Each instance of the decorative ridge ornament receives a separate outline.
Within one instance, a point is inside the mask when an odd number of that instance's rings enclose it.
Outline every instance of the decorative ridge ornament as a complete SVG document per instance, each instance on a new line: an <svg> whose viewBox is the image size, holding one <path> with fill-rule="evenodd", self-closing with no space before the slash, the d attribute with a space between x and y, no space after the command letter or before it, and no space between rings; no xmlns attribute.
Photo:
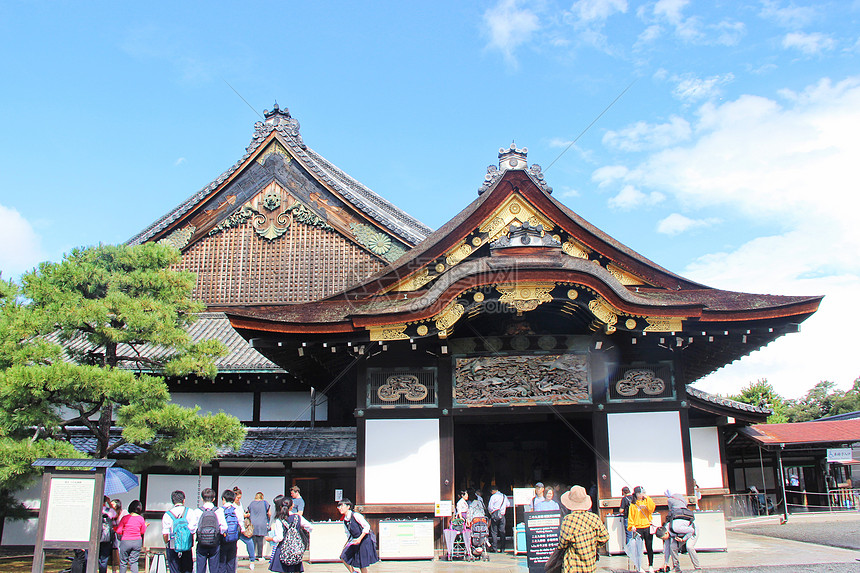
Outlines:
<svg viewBox="0 0 860 573"><path fill-rule="evenodd" d="M499 166L491 165L487 167L487 174L485 175L484 182L478 190L479 196L486 192L501 178L505 171L512 170L521 170L526 171L537 185L548 194L552 194L552 188L545 181L540 165L534 164L528 167L527 158L528 148L518 149L513 141L509 148L499 148Z"/></svg>
<svg viewBox="0 0 860 573"><path fill-rule="evenodd" d="M502 148L499 149L499 169L503 171L508 170L525 170L527 167L527 148L518 149L513 141L508 149Z"/></svg>
<svg viewBox="0 0 860 573"><path fill-rule="evenodd" d="M255 129L254 140L262 140L274 130L295 141L303 150L307 148L302 139L300 132L300 125L298 121L291 116L287 107L281 110L275 101L272 111L264 110L264 121L255 123Z"/></svg>

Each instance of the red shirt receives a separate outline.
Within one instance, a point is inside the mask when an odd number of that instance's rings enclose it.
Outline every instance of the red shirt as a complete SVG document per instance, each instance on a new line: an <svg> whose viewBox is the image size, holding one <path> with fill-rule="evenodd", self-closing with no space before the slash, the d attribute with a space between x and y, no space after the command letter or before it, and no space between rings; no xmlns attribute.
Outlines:
<svg viewBox="0 0 860 573"><path fill-rule="evenodd" d="M142 516L135 514L128 514L122 517L115 531L119 535L121 540L135 540L143 538L147 525Z"/></svg>

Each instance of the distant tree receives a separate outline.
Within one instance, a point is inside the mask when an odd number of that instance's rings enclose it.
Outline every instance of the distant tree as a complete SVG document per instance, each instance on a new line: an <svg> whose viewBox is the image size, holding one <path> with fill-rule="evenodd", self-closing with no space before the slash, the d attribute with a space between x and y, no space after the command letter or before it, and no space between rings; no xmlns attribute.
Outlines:
<svg viewBox="0 0 860 573"><path fill-rule="evenodd" d="M829 416L860 410L860 379L855 380L851 389L844 391L837 388L835 383L830 381L821 381L808 391L804 397L796 400L790 400L787 405L786 413L789 421L794 422L810 421Z"/></svg>
<svg viewBox="0 0 860 573"><path fill-rule="evenodd" d="M759 380L744 387L739 394L730 396L729 398L737 401L759 407L771 409L774 412L767 418L767 423L783 423L788 421L786 414L786 400L779 394L775 390L771 384L765 379L759 379Z"/></svg>
<svg viewBox="0 0 860 573"><path fill-rule="evenodd" d="M82 456L69 445L69 426L83 426L96 440L96 458L108 457L125 443L144 445L150 453L139 464L159 461L177 468L195 467L214 458L219 448L239 448L246 431L237 418L223 413L200 415L197 408L184 408L172 403L163 375L194 374L211 378L215 376L214 358L225 351L218 341L192 342L185 328L204 307L190 298L195 275L170 269L179 259L179 251L169 246L151 243L138 246L101 246L74 250L59 263L44 263L23 277L20 291L12 282L3 282L0 293L0 487L9 491L34 474L28 464L38 457ZM111 436L111 427L122 427L121 437ZM142 352L144 346L159 352Z"/></svg>

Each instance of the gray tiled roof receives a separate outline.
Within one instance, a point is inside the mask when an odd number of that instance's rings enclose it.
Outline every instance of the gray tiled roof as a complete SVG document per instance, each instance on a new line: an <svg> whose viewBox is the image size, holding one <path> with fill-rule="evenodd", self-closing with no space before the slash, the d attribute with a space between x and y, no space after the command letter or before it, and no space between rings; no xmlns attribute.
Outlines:
<svg viewBox="0 0 860 573"><path fill-rule="evenodd" d="M720 396L711 394L691 386L687 386L687 393L691 396L702 400L708 402L725 407L759 414L770 414L774 412L771 409L759 407L744 403Z"/></svg>
<svg viewBox="0 0 860 573"><path fill-rule="evenodd" d="M238 451L226 450L219 452L218 458L223 460L236 459L299 460L352 460L356 458L356 428L350 427L299 428L258 427L250 428L242 445ZM93 456L98 448L96 439L87 434L87 430L82 427L69 428L72 435L71 443L78 451ZM115 450L114 456L136 456L146 452L144 447L131 444L124 444ZM120 428L113 428L111 444L119 438Z"/></svg>
<svg viewBox="0 0 860 573"><path fill-rule="evenodd" d="M228 349L227 355L215 359L215 364L220 373L253 371L258 372L283 373L284 371L250 346L232 327L224 314L217 312L205 312L198 315L198 319L187 328L189 334L193 342L215 339L221 341ZM164 346L144 345L136 349L143 357L155 360L162 360L168 357L170 353ZM61 343L56 333L46 337L49 341L58 343L75 352L85 352L93 347L83 338ZM129 346L120 344L118 348L119 355L130 355L134 352Z"/></svg>
<svg viewBox="0 0 860 573"><path fill-rule="evenodd" d="M380 224L413 245L418 243L431 233L431 229L378 195L336 167L305 145L299 132L299 123L289 116L288 110L278 110L276 106L272 113L266 113L266 121L256 123L254 136L241 159L208 185L199 190L174 209L130 239L127 243L132 245L144 243L176 221L193 208L210 197L211 193L234 174L259 148L272 132L276 131L291 153L301 161L309 171L316 175L350 203Z"/></svg>

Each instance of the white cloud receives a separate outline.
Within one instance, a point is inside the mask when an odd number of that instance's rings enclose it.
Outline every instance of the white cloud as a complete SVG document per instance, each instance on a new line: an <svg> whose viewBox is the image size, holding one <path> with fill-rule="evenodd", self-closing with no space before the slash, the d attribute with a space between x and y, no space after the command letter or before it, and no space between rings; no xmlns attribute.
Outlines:
<svg viewBox="0 0 860 573"><path fill-rule="evenodd" d="M783 7L778 2L766 0L760 13L761 17L773 21L779 25L788 28L800 28L809 24L817 17L816 9L810 6L796 6L793 4Z"/></svg>
<svg viewBox="0 0 860 573"><path fill-rule="evenodd" d="M677 235L692 229L711 226L720 222L719 219L714 218L704 219L692 219L678 213L673 213L658 222L657 227L657 232L662 234L673 235Z"/></svg>
<svg viewBox="0 0 860 573"><path fill-rule="evenodd" d="M519 46L529 41L533 33L540 28L537 14L526 8L519 8L519 0L501 0L495 6L485 11L483 18L487 28L486 33L490 36L488 47L499 50L503 55L508 64L515 67L517 63L514 52Z"/></svg>
<svg viewBox="0 0 860 573"><path fill-rule="evenodd" d="M591 177L592 181L597 182L599 187L606 187L617 181L622 179L628 175L629 169L625 166L616 165L612 166L606 166L599 168L593 172Z"/></svg>
<svg viewBox="0 0 860 573"><path fill-rule="evenodd" d="M733 81L735 76L731 73L723 75L719 75L703 78L688 75L672 78L678 83L672 93L678 98L683 101L698 101L714 97L721 93L720 87Z"/></svg>
<svg viewBox="0 0 860 573"><path fill-rule="evenodd" d="M17 210L0 205L0 271L4 280L15 278L22 273L31 269L45 259L41 244L41 240L31 225Z"/></svg>
<svg viewBox="0 0 860 573"><path fill-rule="evenodd" d="M174 162L174 166L179 166L183 164L187 161L185 157L180 157Z"/></svg>
<svg viewBox="0 0 860 573"><path fill-rule="evenodd" d="M572 6L571 11L575 18L580 22L587 22L604 21L612 15L616 13L626 13L628 6L626 0L577 0Z"/></svg>
<svg viewBox="0 0 860 573"><path fill-rule="evenodd" d="M836 44L834 40L828 36L820 33L809 33L793 32L786 35L783 39L782 46L787 49L796 49L807 55L816 55L822 52L831 50L835 48Z"/></svg>
<svg viewBox="0 0 860 573"><path fill-rule="evenodd" d="M638 189L631 185L625 185L618 194L609 199L608 203L610 207L623 210L629 210L637 207L656 204L662 202L666 196L659 192L644 193Z"/></svg>
<svg viewBox="0 0 860 573"><path fill-rule="evenodd" d="M604 145L623 151L640 151L648 149L659 149L688 140L691 134L691 128L689 122L677 116L672 116L668 122L660 124L651 124L641 121L618 131L608 131L603 138Z"/></svg>
<svg viewBox="0 0 860 573"><path fill-rule="evenodd" d="M825 78L800 92L782 91L778 100L749 94L721 104L707 103L698 108L690 143L654 152L637 166L612 166L613 183L667 194L684 205L688 213L719 207L725 228L743 228L745 235L764 225L779 231L752 239L735 248L702 256L680 274L720 289L787 295L827 295L818 313L806 322L800 334L788 335L738 363L725 368L703 380L700 386L707 391L730 392L765 376L785 395L798 396L825 378L846 389L860 373L854 340L845 334L845 325L860 323L860 313L853 301L860 288L860 228L855 221L856 163L860 153L860 75L835 83Z"/></svg>

